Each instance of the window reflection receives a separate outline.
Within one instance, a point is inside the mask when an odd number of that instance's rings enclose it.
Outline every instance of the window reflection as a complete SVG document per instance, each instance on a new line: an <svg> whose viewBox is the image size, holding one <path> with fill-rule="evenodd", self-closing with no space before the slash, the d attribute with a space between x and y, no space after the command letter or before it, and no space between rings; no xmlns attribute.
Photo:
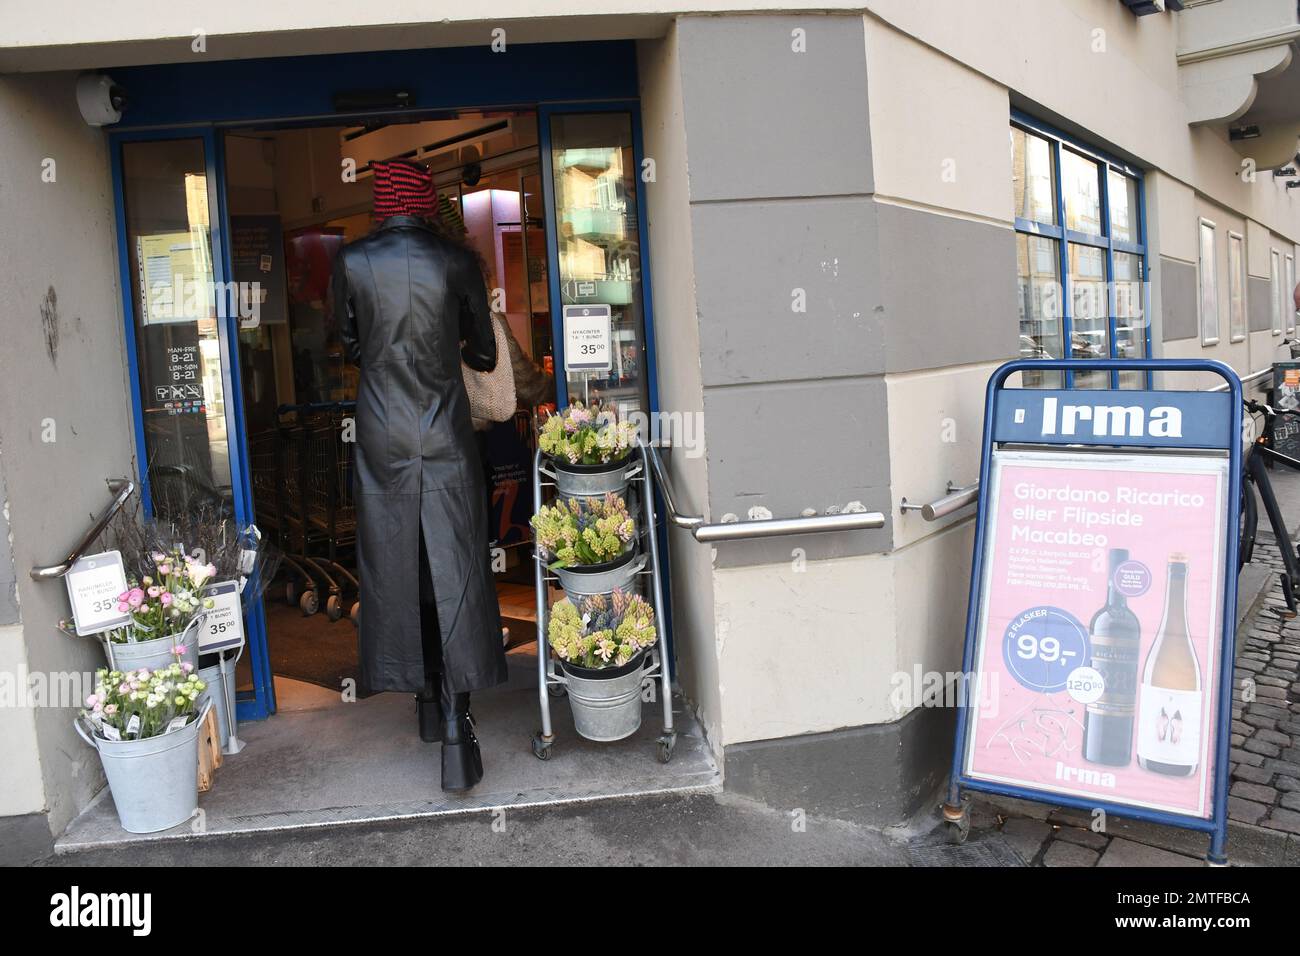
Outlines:
<svg viewBox="0 0 1300 956"><path fill-rule="evenodd" d="M1012 126L1011 135L1013 162L1013 187L1015 195L1016 215L1020 218L1051 224L1056 224L1055 189L1051 144L1047 140Z"/></svg>
<svg viewBox="0 0 1300 956"><path fill-rule="evenodd" d="M166 516L204 507L231 508L232 494L220 352L219 322L239 305L218 294L214 284L207 174L201 139L124 143L122 156L128 247L132 260L131 276L146 461L155 513Z"/></svg>
<svg viewBox="0 0 1300 956"><path fill-rule="evenodd" d="M1021 357L1042 359L1063 357L1062 311L1061 307L1058 245L1055 240L1018 233L1017 240L1019 327ZM1025 372L1021 378L1027 387L1060 387L1062 374L1056 372Z"/></svg>
<svg viewBox="0 0 1300 956"><path fill-rule="evenodd" d="M1099 169L1096 163L1068 149L1062 149L1061 154L1062 169L1061 174L1066 213L1066 228L1092 235L1102 235L1099 175Z"/></svg>
<svg viewBox="0 0 1300 956"><path fill-rule="evenodd" d="M569 397L614 402L626 413L648 409L637 201L631 118L626 112L561 115L552 117L552 161L556 205L561 301L562 305L610 305L612 314L612 367L608 373L573 373L566 378Z"/></svg>

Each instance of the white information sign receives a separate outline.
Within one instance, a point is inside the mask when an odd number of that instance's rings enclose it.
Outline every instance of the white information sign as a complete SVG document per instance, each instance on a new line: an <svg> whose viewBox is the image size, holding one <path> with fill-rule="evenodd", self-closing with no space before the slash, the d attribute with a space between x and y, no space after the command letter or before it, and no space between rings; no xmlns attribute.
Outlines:
<svg viewBox="0 0 1300 956"><path fill-rule="evenodd" d="M567 371L588 372L609 372L612 367L611 305L606 304L568 305L563 306L564 347L565 367Z"/></svg>
<svg viewBox="0 0 1300 956"><path fill-rule="evenodd" d="M65 575L76 631L79 636L93 635L128 623L131 617L129 612L123 613L118 610L120 595L128 589L121 554L117 550L81 557Z"/></svg>
<svg viewBox="0 0 1300 956"><path fill-rule="evenodd" d="M224 581L209 585L204 592L204 597L214 600L214 607L207 611L199 640L199 651L204 654L241 646L244 641L242 613L238 581Z"/></svg>

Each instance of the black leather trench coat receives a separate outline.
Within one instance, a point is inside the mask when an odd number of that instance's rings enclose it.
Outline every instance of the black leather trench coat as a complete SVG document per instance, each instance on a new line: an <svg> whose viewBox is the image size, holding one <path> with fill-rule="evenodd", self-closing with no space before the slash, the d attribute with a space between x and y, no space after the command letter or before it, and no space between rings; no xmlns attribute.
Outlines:
<svg viewBox="0 0 1300 956"><path fill-rule="evenodd" d="M339 252L332 274L333 307L347 357L361 368L356 415L355 497L358 523L358 558L361 598L359 629L360 683L368 691L421 691L424 681L419 594L419 546L426 547L442 640L444 684L452 692L480 690L506 681L499 611L490 565L485 494L460 361L485 372L496 366L496 345L482 277L474 257L414 216L393 216Z"/></svg>

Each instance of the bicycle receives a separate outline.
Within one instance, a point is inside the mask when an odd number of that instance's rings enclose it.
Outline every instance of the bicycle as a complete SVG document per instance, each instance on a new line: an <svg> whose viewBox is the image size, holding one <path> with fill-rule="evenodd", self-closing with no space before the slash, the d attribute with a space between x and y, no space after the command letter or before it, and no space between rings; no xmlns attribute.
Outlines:
<svg viewBox="0 0 1300 956"><path fill-rule="evenodd" d="M1269 464L1277 464L1300 471L1300 459L1279 452L1272 446L1278 415L1294 413L1279 412L1267 404L1247 398L1243 404L1249 416L1250 428L1254 431L1255 415L1262 416L1265 425L1243 451L1242 524L1239 554L1239 569L1252 560L1258 524L1258 508L1252 486L1258 491L1283 560L1284 570L1281 574L1287 609L1277 611L1280 617L1287 619L1296 617L1300 596L1300 554L1289 533L1268 474Z"/></svg>

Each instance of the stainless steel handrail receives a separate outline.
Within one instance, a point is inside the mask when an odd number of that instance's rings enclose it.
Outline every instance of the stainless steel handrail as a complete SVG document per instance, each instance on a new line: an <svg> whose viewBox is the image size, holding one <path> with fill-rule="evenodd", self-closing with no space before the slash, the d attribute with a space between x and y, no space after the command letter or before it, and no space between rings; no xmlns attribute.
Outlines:
<svg viewBox="0 0 1300 956"><path fill-rule="evenodd" d="M112 502L101 512L88 532L60 564L44 567L33 567L29 573L33 580L49 580L63 577L95 542L135 490L135 483L128 478L105 479L109 489L115 496Z"/></svg>
<svg viewBox="0 0 1300 956"><path fill-rule="evenodd" d="M707 524L702 516L684 514L679 510L675 493L656 447L646 444L645 449L655 476L655 480L663 495L669 519L674 526L690 531L696 540L705 543L818 533L876 529L884 527L886 519L883 513L863 511L780 519L757 519Z"/></svg>
<svg viewBox="0 0 1300 956"><path fill-rule="evenodd" d="M677 527L693 532L705 524L704 517L697 515L690 516L682 514L676 503L676 496L657 449L654 445L643 445L653 469L655 481L662 493L670 521Z"/></svg>
<svg viewBox="0 0 1300 956"><path fill-rule="evenodd" d="M1241 378L1240 380L1243 386L1256 380L1272 374L1272 369L1268 368L1253 372ZM1228 382L1221 382L1220 384L1213 386L1206 390L1210 392L1220 392L1228 390Z"/></svg>
<svg viewBox="0 0 1300 956"><path fill-rule="evenodd" d="M919 511L925 521L934 521L977 502L979 494L979 480L970 484L958 487L952 481L948 482L946 495L934 501L921 505L911 503L904 497L900 504L900 512Z"/></svg>
<svg viewBox="0 0 1300 956"><path fill-rule="evenodd" d="M699 525L693 533L697 541L708 543L735 540L746 540L766 537L876 529L884 527L886 518L882 513L862 511L783 519L762 519Z"/></svg>

